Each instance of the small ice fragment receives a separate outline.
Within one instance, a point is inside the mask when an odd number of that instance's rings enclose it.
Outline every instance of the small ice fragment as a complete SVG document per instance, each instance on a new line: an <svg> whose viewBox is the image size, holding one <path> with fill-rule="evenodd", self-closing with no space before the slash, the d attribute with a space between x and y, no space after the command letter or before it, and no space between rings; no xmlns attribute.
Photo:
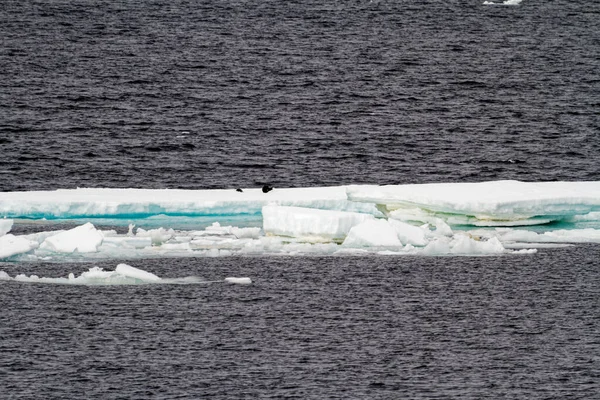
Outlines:
<svg viewBox="0 0 600 400"><path fill-rule="evenodd" d="M159 281L161 278L151 273L131 266L126 264L120 264L116 266L115 272L128 277L139 279L145 281Z"/></svg>
<svg viewBox="0 0 600 400"><path fill-rule="evenodd" d="M348 247L398 247L402 246L395 229L389 224L387 220L382 220L374 219L365 221L351 228L343 243L343 246Z"/></svg>
<svg viewBox="0 0 600 400"><path fill-rule="evenodd" d="M225 277L225 282L232 283L230 284L250 285L252 282L250 278L248 277L227 277L226 279Z"/></svg>
<svg viewBox="0 0 600 400"><path fill-rule="evenodd" d="M46 238L39 248L59 253L72 253L76 251L80 253L86 253L97 252L97 249L103 241L103 234L94 227L94 225L89 222L67 231L62 232Z"/></svg>

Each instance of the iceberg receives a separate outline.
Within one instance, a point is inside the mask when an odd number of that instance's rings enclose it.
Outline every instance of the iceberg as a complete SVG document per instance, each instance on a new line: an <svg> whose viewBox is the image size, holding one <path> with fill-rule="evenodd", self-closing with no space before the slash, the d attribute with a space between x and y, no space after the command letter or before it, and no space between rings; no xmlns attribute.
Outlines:
<svg viewBox="0 0 600 400"><path fill-rule="evenodd" d="M86 189L46 192L0 193L0 235L0 260L16 262L103 260L132 260L146 258L254 256L259 255L324 255L347 256L370 254L377 255L460 255L535 254L535 249L577 243L600 243L600 182L540 182L497 181L476 183L448 183L376 186L372 185L357 185L321 188L275 189L269 193L248 189L241 193L234 190L210 190L188 191L127 189ZM100 216L110 216L111 229L103 229L91 222ZM69 230L52 230L52 218L61 218L61 224L70 221ZM21 224L38 232L19 235L7 232L27 231ZM154 227L158 214L164 226ZM129 219L137 214L136 227ZM116 225L130 228L112 230Z"/></svg>

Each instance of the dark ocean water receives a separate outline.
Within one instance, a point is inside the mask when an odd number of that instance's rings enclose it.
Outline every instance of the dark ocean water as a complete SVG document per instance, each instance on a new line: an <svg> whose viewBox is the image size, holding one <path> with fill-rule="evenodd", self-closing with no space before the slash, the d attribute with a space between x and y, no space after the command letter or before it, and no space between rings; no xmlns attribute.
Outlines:
<svg viewBox="0 0 600 400"><path fill-rule="evenodd" d="M465 1L188 1L184 0L92 1L70 0L39 1L3 0L0 13L0 191L86 187L203 188L249 187L268 182L280 187L316 186L356 183L392 183L505 179L538 180L600 180L598 163L600 118L600 2L584 0L544 1L524 0L519 6L488 6L481 0Z"/></svg>
<svg viewBox="0 0 600 400"><path fill-rule="evenodd" d="M600 180L600 1L524 1L519 6L484 6L482 1L229 1L3 0L0 9L0 191L89 187L190 188L252 187L268 182L277 187L509 179L532 180ZM581 245L524 256L480 257L266 257L148 260L129 263L167 278L196 275L211 279L248 275L255 283L247 287L226 284L90 287L0 282L0 399L104 398L109 399L283 398L600 399L600 247ZM0 263L0 271L55 277L79 274L96 264L112 271L117 262L86 263Z"/></svg>
<svg viewBox="0 0 600 400"><path fill-rule="evenodd" d="M220 284L96 287L0 282L0 366L3 398L197 399L201 398L422 399L596 399L600 391L600 358L598 246L584 246L542 251L534 256L469 257L349 257L301 258L280 257L154 260L131 263L166 277L198 275L210 280L231 276L251 276L255 282L249 286ZM79 274L90 267L83 264L42 264L0 265L0 269L63 277L68 270ZM113 263L98 263L108 269L115 269Z"/></svg>

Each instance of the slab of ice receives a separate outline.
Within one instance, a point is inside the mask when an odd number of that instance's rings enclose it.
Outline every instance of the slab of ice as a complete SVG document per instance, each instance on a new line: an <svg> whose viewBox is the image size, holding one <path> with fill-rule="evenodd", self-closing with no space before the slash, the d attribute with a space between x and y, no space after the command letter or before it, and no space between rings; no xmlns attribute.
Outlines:
<svg viewBox="0 0 600 400"><path fill-rule="evenodd" d="M373 215L350 212L321 210L297 207L277 206L266 206L262 208L263 220L263 230L268 235L275 235L302 238L308 241L320 241L343 240L353 226L357 225L365 221L374 219Z"/></svg>
<svg viewBox="0 0 600 400"><path fill-rule="evenodd" d="M39 243L36 241L31 240L26 237L19 236L15 236L11 234L7 234L0 237L0 259L4 259L16 255L28 252L38 247Z"/></svg>
<svg viewBox="0 0 600 400"><path fill-rule="evenodd" d="M244 285L248 285L252 283L251 279L247 277L229 277L225 278L225 281L229 283L236 284Z"/></svg>
<svg viewBox="0 0 600 400"><path fill-rule="evenodd" d="M173 237L174 233L173 229L168 230L163 228L153 229L147 231L141 228L137 228L136 237L145 237L150 238L152 244L159 245L166 242Z"/></svg>
<svg viewBox="0 0 600 400"><path fill-rule="evenodd" d="M452 183L382 186L350 186L347 190L349 200L377 204L379 209L398 219L409 220L421 220L428 223L427 218L435 217L450 221L457 218L463 223L478 225L525 225L529 224L559 220L600 210L600 182L541 182L496 181L477 183Z"/></svg>
<svg viewBox="0 0 600 400"><path fill-rule="evenodd" d="M429 233L428 230L422 227L418 227L404 222L392 219L389 219L388 222L394 229L400 242L404 244L410 244L416 246L425 246L428 242L426 235Z"/></svg>
<svg viewBox="0 0 600 400"><path fill-rule="evenodd" d="M14 221L12 219L8 219L4 218L5 219L0 219L0 236L2 236L4 235L11 230L12 226Z"/></svg>
<svg viewBox="0 0 600 400"><path fill-rule="evenodd" d="M403 245L398 238L397 232L391 224L386 220L370 219L352 227L348 233L342 245L345 247L400 247Z"/></svg>
<svg viewBox="0 0 600 400"><path fill-rule="evenodd" d="M95 228L90 222L72 229L56 234L45 239L40 245L40 249L58 253L72 253L76 251L80 253L85 253L96 252L103 240L103 234Z"/></svg>
<svg viewBox="0 0 600 400"><path fill-rule="evenodd" d="M41 192L0 192L0 216L19 218L46 218L115 217L126 218L162 215L179 216L228 216L242 214L259 214L263 206L270 204L359 212L376 213L376 209L372 205L349 202L346 196L346 186L333 187L291 188L282 189L276 188L271 192L263 193L261 189L244 189L242 193L235 190L173 190L169 189L159 190L135 189L76 189Z"/></svg>
<svg viewBox="0 0 600 400"><path fill-rule="evenodd" d="M496 238L492 238L486 241L478 241L466 235L456 235L450 244L451 249L451 253L456 254L470 255L485 254L499 254L504 253L505 249L501 242Z"/></svg>
<svg viewBox="0 0 600 400"><path fill-rule="evenodd" d="M144 270L133 267L127 264L119 264L114 271L106 271L102 268L98 267L93 267L77 276L71 273L65 278L40 277L34 274L28 276L24 274L18 274L13 278L4 271L0 271L0 280L34 283L61 284L74 285L129 285L152 284L200 284L221 283L225 282L235 284L244 285L248 285L252 283L251 279L247 277L235 278L237 277L229 277L222 280L211 281L207 281L195 276L191 276L180 278L161 278L156 275Z"/></svg>
<svg viewBox="0 0 600 400"><path fill-rule="evenodd" d="M490 1L484 1L483 4L486 5L517 5L521 3L523 1L521 0L506 0L501 3L497 3Z"/></svg>
<svg viewBox="0 0 600 400"><path fill-rule="evenodd" d="M501 242L496 238L492 238L488 240L476 240L469 236L461 233L451 238L443 237L436 238L429 243L423 250L421 254L428 255L463 255L467 256L472 255L486 255L501 254L505 252L505 249Z"/></svg>
<svg viewBox="0 0 600 400"><path fill-rule="evenodd" d="M156 275L151 273L131 266L127 264L122 263L117 265L115 272L121 275L145 281L155 282L161 279Z"/></svg>

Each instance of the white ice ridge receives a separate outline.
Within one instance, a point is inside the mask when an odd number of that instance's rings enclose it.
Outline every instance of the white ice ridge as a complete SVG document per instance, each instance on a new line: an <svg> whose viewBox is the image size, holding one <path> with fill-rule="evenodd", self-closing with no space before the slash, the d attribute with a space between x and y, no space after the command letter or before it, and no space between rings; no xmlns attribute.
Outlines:
<svg viewBox="0 0 600 400"><path fill-rule="evenodd" d="M270 204L307 207L321 209L368 212L376 212L372 205L351 203L347 199L345 186L332 187L290 188L277 188L265 194L261 189L245 189L241 192L234 190L180 190L166 189L160 190L138 189L63 189L54 191L0 192L0 217L19 218L30 218L121 217L164 215L187 216L259 214L263 206Z"/></svg>
<svg viewBox="0 0 600 400"><path fill-rule="evenodd" d="M444 183L382 186L350 186L347 190L349 201L372 203L391 217L399 220L429 222L435 217L441 217L452 225L498 226L530 225L571 218L600 210L600 182L540 182L495 181L478 183Z"/></svg>
<svg viewBox="0 0 600 400"><path fill-rule="evenodd" d="M212 281L204 281L198 277L192 276L181 278L161 278L150 272L121 263L117 265L114 271L105 271L99 267L92 267L87 271L76 277L73 273L70 273L67 278L62 278L40 277L36 275L30 275L18 274L13 278L4 271L0 271L0 281L13 281L33 283L61 284L76 285L128 285L151 284L203 284L223 282L242 285L248 285L252 283L251 279L247 277L243 277L239 278L229 277L222 280Z"/></svg>

